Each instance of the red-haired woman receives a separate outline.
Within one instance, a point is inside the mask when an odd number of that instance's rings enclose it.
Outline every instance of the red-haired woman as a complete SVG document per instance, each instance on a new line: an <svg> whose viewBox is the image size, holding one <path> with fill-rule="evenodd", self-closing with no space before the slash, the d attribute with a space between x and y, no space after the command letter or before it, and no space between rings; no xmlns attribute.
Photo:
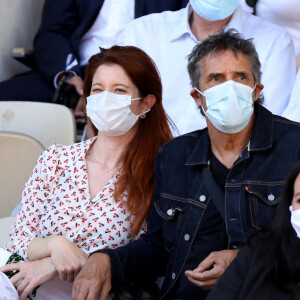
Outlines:
<svg viewBox="0 0 300 300"><path fill-rule="evenodd" d="M72 284L66 284L65 280L72 282L87 259L88 253L98 248L111 247L115 248L132 240L143 231L154 187L153 170L156 153L161 146L172 138L169 126L170 122L162 106L162 88L159 74L152 60L141 50L135 47L126 47L114 46L109 49L100 49L100 53L91 57L87 66L84 84L84 94L87 98L87 114L93 124L96 137L81 143L69 146L53 145L41 155L23 193L22 206L7 247L9 251L17 253L30 262L7 265L0 271L20 270L18 274L14 275L11 280L14 285L23 280L18 286L20 299L24 299L36 286L43 284L37 291L37 297L53 299L70 298Z"/></svg>

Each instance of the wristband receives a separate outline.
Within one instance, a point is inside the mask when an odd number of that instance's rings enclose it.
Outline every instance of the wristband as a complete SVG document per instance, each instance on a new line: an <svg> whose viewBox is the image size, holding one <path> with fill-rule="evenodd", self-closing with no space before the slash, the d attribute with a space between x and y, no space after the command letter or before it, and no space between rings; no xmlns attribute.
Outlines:
<svg viewBox="0 0 300 300"><path fill-rule="evenodd" d="M71 70L67 71L61 71L59 72L55 75L53 83L54 83L54 87L57 89L59 82L64 81L62 80L68 79L72 77L77 76L77 73Z"/></svg>

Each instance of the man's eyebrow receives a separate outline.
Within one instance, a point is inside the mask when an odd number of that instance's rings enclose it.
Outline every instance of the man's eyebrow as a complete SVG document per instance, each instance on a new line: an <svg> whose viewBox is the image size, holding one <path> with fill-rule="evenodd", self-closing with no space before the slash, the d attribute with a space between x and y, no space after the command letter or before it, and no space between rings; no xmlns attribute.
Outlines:
<svg viewBox="0 0 300 300"><path fill-rule="evenodd" d="M243 71L238 71L234 73L237 75L242 75L246 77L250 76L249 75L247 72Z"/></svg>
<svg viewBox="0 0 300 300"><path fill-rule="evenodd" d="M223 75L223 73L209 73L208 76L208 78L213 78L214 77Z"/></svg>

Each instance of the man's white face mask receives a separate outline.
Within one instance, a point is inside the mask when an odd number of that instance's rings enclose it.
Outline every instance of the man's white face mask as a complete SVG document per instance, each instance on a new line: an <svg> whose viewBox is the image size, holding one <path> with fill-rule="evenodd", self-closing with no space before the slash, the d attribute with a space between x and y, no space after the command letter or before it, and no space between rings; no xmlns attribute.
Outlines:
<svg viewBox="0 0 300 300"><path fill-rule="evenodd" d="M218 85L217 85L202 92L195 88L201 95L205 96L207 109L206 112L203 108L204 112L213 125L222 132L232 134L239 132L248 124L253 113L253 99L252 94L256 86L252 88L246 85L235 82L235 81L230 80Z"/></svg>
<svg viewBox="0 0 300 300"><path fill-rule="evenodd" d="M205 19L210 21L223 20L233 14L233 13L240 4L240 0L190 0L190 2L193 8L198 15Z"/></svg>

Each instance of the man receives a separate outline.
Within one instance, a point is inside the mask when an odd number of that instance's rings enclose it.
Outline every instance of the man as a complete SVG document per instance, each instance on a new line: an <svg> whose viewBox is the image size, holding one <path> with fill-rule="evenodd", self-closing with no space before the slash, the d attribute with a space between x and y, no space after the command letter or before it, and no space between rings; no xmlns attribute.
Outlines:
<svg viewBox="0 0 300 300"><path fill-rule="evenodd" d="M6 81L0 83L0 100L25 100L34 101L51 102L58 82L68 75L68 82L76 87L77 92L82 96L82 87L85 67L90 56L99 51L99 47L107 48L112 46L115 42L116 37L126 24L134 19L144 15L160 12L167 10L177 10L183 7L187 4L188 0L121 0L99 0L95 1L77 0L46 0L44 6L40 28L34 40L34 47L36 58L36 69L16 76ZM85 103L82 98L77 111L79 117L86 117L80 111L85 109Z"/></svg>
<svg viewBox="0 0 300 300"><path fill-rule="evenodd" d="M73 288L73 299L94 299L101 290L101 299L105 299L111 287L114 292L124 283L131 282L139 283L143 280L153 281L157 276L165 276L161 290L160 299L204 299L213 286L236 255L238 247L251 234L270 225L273 219L275 210L285 178L294 162L300 158L300 124L274 115L258 103L262 100L260 94L262 90L260 64L253 42L241 38L238 33L229 30L209 37L194 48L188 59L188 69L193 88L191 94L200 110L205 116L207 128L181 136L168 143L159 151L155 166L155 178L156 186L148 219L148 231L137 240L124 247L113 250L108 249L92 254L76 279Z"/></svg>
<svg viewBox="0 0 300 300"><path fill-rule="evenodd" d="M253 38L262 66L262 82L266 87L264 91L265 102L264 106L275 114L282 115L288 104L290 95L295 79L296 71L295 52L292 40L283 29L249 13L244 12L239 6L240 0L191 0L187 7L175 12L165 12L158 14L154 14L140 18L127 25L120 37L119 43L123 45L133 45L139 47L149 54L157 65L161 75L164 89L163 100L164 108L179 130L180 135L206 126L204 121L197 118L194 101L188 94L191 88L186 68L187 58L193 47L210 35L229 28L234 28L245 38Z"/></svg>

